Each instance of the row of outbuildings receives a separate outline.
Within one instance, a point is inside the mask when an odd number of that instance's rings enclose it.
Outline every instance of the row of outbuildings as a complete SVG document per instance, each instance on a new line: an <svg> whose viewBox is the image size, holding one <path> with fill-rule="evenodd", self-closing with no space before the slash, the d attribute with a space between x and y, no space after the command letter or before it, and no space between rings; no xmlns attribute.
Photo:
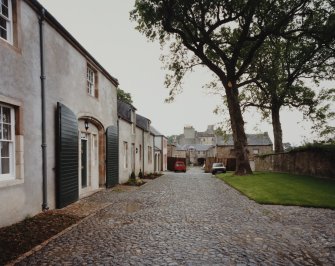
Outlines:
<svg viewBox="0 0 335 266"><path fill-rule="evenodd" d="M80 43L36 0L2 0L0 4L0 180L0 227L11 224L47 209L61 208L103 187L110 187L127 181L133 171L136 175L164 171L167 166L167 139L152 126L149 119L138 114L134 106L117 100L118 80L107 72Z"/></svg>

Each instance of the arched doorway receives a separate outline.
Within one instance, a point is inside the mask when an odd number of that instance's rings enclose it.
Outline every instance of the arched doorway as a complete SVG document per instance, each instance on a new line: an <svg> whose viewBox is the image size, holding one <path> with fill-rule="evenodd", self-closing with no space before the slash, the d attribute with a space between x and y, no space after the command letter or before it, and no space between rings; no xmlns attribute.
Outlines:
<svg viewBox="0 0 335 266"><path fill-rule="evenodd" d="M89 193L96 190L101 186L105 184L105 166L104 162L105 154L105 146L104 129L102 125L99 121L92 117L86 116L78 118L79 144L79 196L84 196Z"/></svg>

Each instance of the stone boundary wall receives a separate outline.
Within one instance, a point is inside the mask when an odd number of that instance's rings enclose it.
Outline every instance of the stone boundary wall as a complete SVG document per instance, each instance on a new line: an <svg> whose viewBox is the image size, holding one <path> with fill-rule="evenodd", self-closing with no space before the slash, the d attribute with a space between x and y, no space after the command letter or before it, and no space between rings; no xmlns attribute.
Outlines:
<svg viewBox="0 0 335 266"><path fill-rule="evenodd" d="M321 177L335 178L335 156L334 152L318 151L293 151L285 153L271 154L267 155L263 155L255 157L255 171L267 171L282 172L314 176Z"/></svg>

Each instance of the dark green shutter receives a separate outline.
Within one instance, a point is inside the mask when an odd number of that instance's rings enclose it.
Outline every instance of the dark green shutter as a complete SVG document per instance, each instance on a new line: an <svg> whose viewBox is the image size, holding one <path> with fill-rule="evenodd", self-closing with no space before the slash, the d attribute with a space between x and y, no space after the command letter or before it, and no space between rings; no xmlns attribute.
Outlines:
<svg viewBox="0 0 335 266"><path fill-rule="evenodd" d="M118 155L119 153L118 148L119 150L118 139L118 127L114 126L111 126L107 128L106 133L106 169L107 173L106 178L106 187L108 188L114 186L119 183L118 175L119 175L118 171L119 165Z"/></svg>
<svg viewBox="0 0 335 266"><path fill-rule="evenodd" d="M78 173L78 144L78 123L75 114L67 107L61 103L57 103L57 146L56 167L57 171L56 184L56 208L62 208L78 200L79 196Z"/></svg>

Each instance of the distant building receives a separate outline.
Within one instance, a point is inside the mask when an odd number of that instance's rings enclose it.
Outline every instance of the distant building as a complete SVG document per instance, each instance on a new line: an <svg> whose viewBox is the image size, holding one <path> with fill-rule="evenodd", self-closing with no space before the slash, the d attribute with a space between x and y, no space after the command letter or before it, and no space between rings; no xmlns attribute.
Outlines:
<svg viewBox="0 0 335 266"><path fill-rule="evenodd" d="M185 126L183 134L178 135L173 138L173 143L170 143L170 156L173 157L186 158L186 162L189 164L202 165L208 158L217 159L225 163L230 168L234 170L236 166L236 157L232 135L221 136L215 135L214 125L209 125L206 131L202 132L198 132L191 126ZM254 155L259 154L272 152L273 148L273 144L267 132L260 134L247 134L249 157L251 168L254 169Z"/></svg>
<svg viewBox="0 0 335 266"><path fill-rule="evenodd" d="M180 145L191 144L193 144L214 145L216 141L215 136L214 125L209 125L206 131L202 132L198 132L192 127L194 126L185 126L184 129L184 133L180 135L176 136L175 141L177 143Z"/></svg>
<svg viewBox="0 0 335 266"><path fill-rule="evenodd" d="M235 170L236 166L236 156L234 147L233 136L231 135L223 136L218 136L216 145L212 148L207 151L207 157L213 157L218 159L226 165L229 170ZM247 134L248 150L248 154L250 165L252 170L255 170L254 156L259 154L270 153L273 151L273 145L271 140L267 132L259 134Z"/></svg>

